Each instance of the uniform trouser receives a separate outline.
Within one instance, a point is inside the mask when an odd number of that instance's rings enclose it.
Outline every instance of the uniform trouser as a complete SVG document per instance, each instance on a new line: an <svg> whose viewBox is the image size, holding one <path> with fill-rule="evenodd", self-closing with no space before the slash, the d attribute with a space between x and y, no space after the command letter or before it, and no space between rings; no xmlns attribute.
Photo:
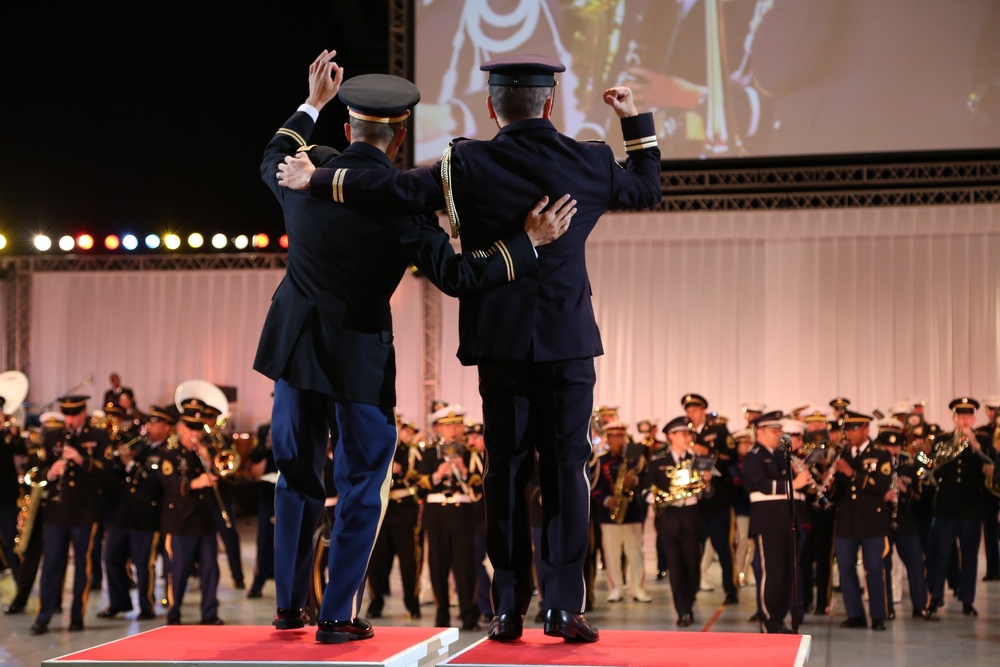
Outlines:
<svg viewBox="0 0 1000 667"><path fill-rule="evenodd" d="M129 561L130 549L128 531L122 526L112 524L107 527L104 549L104 557L106 573L109 608L122 611L130 611L133 607L128 587L129 577ZM140 568L145 562L139 562Z"/></svg>
<svg viewBox="0 0 1000 667"><path fill-rule="evenodd" d="M849 619L866 618L862 601L861 587L856 568L858 549L862 551L862 562L865 570L867 591L869 599L869 613L872 621L885 620L888 612L886 598L885 570L883 559L888 550L888 539L884 537L856 538L846 538L836 537L834 543L846 613Z"/></svg>
<svg viewBox="0 0 1000 667"><path fill-rule="evenodd" d="M15 541L17 534L17 518L20 510L15 503L5 503L0 506L0 541L2 545L6 562L15 578L17 577L20 562L20 558L14 553Z"/></svg>
<svg viewBox="0 0 1000 667"><path fill-rule="evenodd" d="M781 526L784 530L776 529L753 536L754 548L753 567L757 582L757 598L761 620L761 631L765 633L774 633L780 630L791 606L791 586L794 567L792 556L792 535L786 526Z"/></svg>
<svg viewBox="0 0 1000 667"><path fill-rule="evenodd" d="M693 604L700 586L700 562L702 546L702 532L701 515L696 505L677 507L666 507L657 512L655 519L657 539L662 542L670 564L669 578L675 609L679 615L692 613Z"/></svg>
<svg viewBox="0 0 1000 667"><path fill-rule="evenodd" d="M924 555L918 535L914 534L890 535L890 552L884 559L886 569L887 595L887 601L889 609L894 611L894 589L892 573L892 557L893 549L898 555L906 570L907 580L913 611L920 611L927 608L929 601L928 597L927 576Z"/></svg>
<svg viewBox="0 0 1000 667"><path fill-rule="evenodd" d="M590 509L590 518L588 522L588 550L584 565L586 609L592 609L594 601L594 588L598 564L598 556L601 551L601 544L602 538L601 534L600 509L592 505ZM544 565L537 568L538 582L538 589L541 593L541 577L544 567ZM540 540L539 544L537 558L541 561L542 544Z"/></svg>
<svg viewBox="0 0 1000 667"><path fill-rule="evenodd" d="M114 507L110 506L106 506L101 511L94 538L94 543L90 553L91 563L91 585L95 590L101 588L103 584L103 543L106 530L106 526L110 524L113 517Z"/></svg>
<svg viewBox="0 0 1000 667"><path fill-rule="evenodd" d="M737 532L737 537L734 566L735 571L738 579L746 583L755 582L755 578L750 567L750 561L753 551L753 541L749 536L749 515L736 514L735 521Z"/></svg>
<svg viewBox="0 0 1000 667"><path fill-rule="evenodd" d="M44 556L42 564L40 592L40 607L35 621L43 626L48 624L56 608L61 606L61 602L70 546L72 545L74 556L73 596L70 611L71 622L83 624L83 615L91 585L92 565L92 553L97 527L96 523L68 527L44 524Z"/></svg>
<svg viewBox="0 0 1000 667"><path fill-rule="evenodd" d="M480 616L486 617L493 616L491 594L491 577L485 564L487 556L486 549L486 534L484 530L478 530L473 533L474 551L474 564L476 576L476 603Z"/></svg>
<svg viewBox="0 0 1000 667"><path fill-rule="evenodd" d="M417 540L419 516L419 506L414 498L408 498L398 502L393 500L389 501L385 519L375 543L370 562L367 580L371 602L370 610L381 613L384 606L384 597L389 589L389 579L394 559L398 559L404 606L411 615L419 615L417 570L422 554Z"/></svg>
<svg viewBox="0 0 1000 667"><path fill-rule="evenodd" d="M439 627L450 627L449 598L449 575L453 573L462 624L473 626L479 617L475 601L475 587L474 548L471 526L461 519L466 508L459 506L432 507L427 505L424 513L441 512L446 514L427 520L426 532L428 551L428 568L437 611L435 625Z"/></svg>
<svg viewBox="0 0 1000 667"><path fill-rule="evenodd" d="M701 510L705 540L710 542L719 559L722 575L722 585L726 594L736 596L738 589L738 584L734 567L735 555L735 513L731 506L709 510Z"/></svg>
<svg viewBox="0 0 1000 667"><path fill-rule="evenodd" d="M44 532L40 514L39 514L33 527L27 548L20 558L20 563L16 581L16 593L10 605L19 608L26 606L37 576L44 548Z"/></svg>
<svg viewBox="0 0 1000 667"><path fill-rule="evenodd" d="M223 502L231 523L227 527L221 512L217 509L212 513L218 535L223 544L234 585L241 586L244 582L239 534L236 529L235 518L235 504L232 499L224 496Z"/></svg>
<svg viewBox="0 0 1000 667"><path fill-rule="evenodd" d="M944 601L944 587L949 568L955 560L953 554L956 536L959 544L958 560L960 568L958 592L959 599L966 604L974 604L978 572L978 559L981 535L981 518L958 519L935 516L931 527L931 541L932 549L929 560L929 585L931 597L938 601Z"/></svg>
<svg viewBox="0 0 1000 667"><path fill-rule="evenodd" d="M274 542L275 534L274 527L275 515L273 496L269 502L260 502L258 506L256 544L257 550L253 581L251 585L251 590L259 592L263 587L266 581L275 577L274 568ZM263 484L271 484L268 482L259 482Z"/></svg>
<svg viewBox="0 0 1000 667"><path fill-rule="evenodd" d="M830 606L832 593L832 575L834 556L834 534L835 512L831 510L815 511L811 513L811 530L813 558L809 565L814 565L815 607L818 614Z"/></svg>
<svg viewBox="0 0 1000 667"><path fill-rule="evenodd" d="M326 497L323 473L329 440L334 442L334 482L339 496L328 556L328 576L319 613L319 621L348 621L360 615L366 573L372 549L384 515L396 438L395 414L392 408L340 401L322 393L291 388L283 379L275 383L271 433L274 458L280 473L275 492L275 561L282 564L275 572L277 606L286 609L305 608L310 586L313 547L312 541Z"/></svg>
<svg viewBox="0 0 1000 667"><path fill-rule="evenodd" d="M604 557L604 569L609 582L609 588L620 596L626 585L631 595L640 595L644 589L642 546L642 523L602 523L602 553ZM627 563L627 576L623 576L622 565L622 556Z"/></svg>
<svg viewBox="0 0 1000 667"><path fill-rule="evenodd" d="M200 608L202 622L218 617L218 606L217 591L219 580L218 551L216 533L206 535L188 535L166 534L166 548L170 558L170 568L168 582L169 600L168 621L180 622L182 605L189 578L192 574L196 562L198 567L201 599Z"/></svg>
<svg viewBox="0 0 1000 667"><path fill-rule="evenodd" d="M527 488L531 480L537 451L541 492L543 497L542 592L548 608L583 613L586 603L584 567L588 555L590 495L588 464L592 451L588 433L596 378L593 358L543 363L502 361L479 363L479 388L483 403L484 429L487 458L484 487L487 516L487 551L494 570L492 589L493 608L497 614L524 614L530 604L532 589L532 547Z"/></svg>
<svg viewBox="0 0 1000 667"><path fill-rule="evenodd" d="M539 581L538 575L541 571L542 565L541 559L542 537L542 531L540 527L536 527L532 529L533 553L533 565L536 576L536 581ZM545 606L544 599L541 594L540 583L537 586L539 611L544 611L547 607Z"/></svg>
<svg viewBox="0 0 1000 667"><path fill-rule="evenodd" d="M1000 537L998 529L998 515L1000 515L1000 498L984 491L983 496L983 540L985 555L986 574L994 577L1000 575Z"/></svg>

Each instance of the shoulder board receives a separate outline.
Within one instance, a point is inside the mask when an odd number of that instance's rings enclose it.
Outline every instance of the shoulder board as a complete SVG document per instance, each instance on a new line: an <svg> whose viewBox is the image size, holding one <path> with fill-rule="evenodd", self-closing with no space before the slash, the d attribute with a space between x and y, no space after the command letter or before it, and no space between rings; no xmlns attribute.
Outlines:
<svg viewBox="0 0 1000 667"><path fill-rule="evenodd" d="M606 145L606 142L602 140L596 139L592 139L588 140L584 140L579 143L595 144L602 145Z"/></svg>
<svg viewBox="0 0 1000 667"><path fill-rule="evenodd" d="M460 142L469 141L470 139L466 137L455 137L450 141L449 145L452 146Z"/></svg>

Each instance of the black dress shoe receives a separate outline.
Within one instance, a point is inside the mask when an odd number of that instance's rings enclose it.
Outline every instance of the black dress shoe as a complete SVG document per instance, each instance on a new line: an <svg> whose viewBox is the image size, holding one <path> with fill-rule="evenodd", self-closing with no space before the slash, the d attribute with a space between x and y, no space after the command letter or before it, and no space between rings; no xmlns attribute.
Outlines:
<svg viewBox="0 0 1000 667"><path fill-rule="evenodd" d="M138 614L136 618L138 620L151 620L156 618L155 612L151 611L143 611Z"/></svg>
<svg viewBox="0 0 1000 667"><path fill-rule="evenodd" d="M540 609L534 618L534 623L544 623L545 619L546 611L545 609Z"/></svg>
<svg viewBox="0 0 1000 667"><path fill-rule="evenodd" d="M968 616L978 616L978 612L972 604L967 603L963 603L962 614Z"/></svg>
<svg viewBox="0 0 1000 667"><path fill-rule="evenodd" d="M865 618L861 617L855 618L849 618L839 624L843 628L867 628L868 626Z"/></svg>
<svg viewBox="0 0 1000 667"><path fill-rule="evenodd" d="M883 619L873 619L871 626L872 630L883 631L887 629L887 622Z"/></svg>
<svg viewBox="0 0 1000 667"><path fill-rule="evenodd" d="M167 618L166 625L181 625L181 623L180 619Z"/></svg>
<svg viewBox="0 0 1000 667"><path fill-rule="evenodd" d="M247 599L258 599L262 597L262 591L259 589L255 589L251 588L247 594Z"/></svg>
<svg viewBox="0 0 1000 667"><path fill-rule="evenodd" d="M213 617L202 619L199 624L201 625L220 626L225 625L225 621L217 616L213 616Z"/></svg>
<svg viewBox="0 0 1000 667"><path fill-rule="evenodd" d="M23 613L25 607L22 604L12 603L4 608L4 614L9 615L19 614Z"/></svg>
<svg viewBox="0 0 1000 667"><path fill-rule="evenodd" d="M920 618L926 621L933 622L939 622L941 619L928 609L922 610L915 610L912 614L912 618Z"/></svg>
<svg viewBox="0 0 1000 667"><path fill-rule="evenodd" d="M244 579L240 578L234 581L234 588L238 590L243 590L246 588L245 584Z"/></svg>
<svg viewBox="0 0 1000 667"><path fill-rule="evenodd" d="M361 618L356 618L351 621L319 621L315 639L320 643L333 644L344 643L351 640L359 640L372 638L374 634L371 624Z"/></svg>
<svg viewBox="0 0 1000 667"><path fill-rule="evenodd" d="M277 630L298 629L303 628L308 620L308 616L305 610L301 608L293 610L280 608L276 608L273 624Z"/></svg>
<svg viewBox="0 0 1000 667"><path fill-rule="evenodd" d="M382 618L382 607L375 607L374 605L370 605L368 611L366 615L367 618L372 619Z"/></svg>
<svg viewBox="0 0 1000 667"><path fill-rule="evenodd" d="M665 571L659 571L655 576L655 580L658 581L666 579L668 577L668 573Z"/></svg>
<svg viewBox="0 0 1000 667"><path fill-rule="evenodd" d="M816 615L820 615L827 616L831 614L830 607L828 606L824 606L822 607L817 607L814 613Z"/></svg>
<svg viewBox="0 0 1000 667"><path fill-rule="evenodd" d="M943 606L943 602L938 599L932 598L929 603L928 608L932 613L935 612Z"/></svg>
<svg viewBox="0 0 1000 667"><path fill-rule="evenodd" d="M685 613L680 615L677 622L677 627L687 627L693 624L693 615L689 613Z"/></svg>
<svg viewBox="0 0 1000 667"><path fill-rule="evenodd" d="M414 609L408 610L407 614L408 620L417 620L421 619L422 615L420 610L418 608Z"/></svg>
<svg viewBox="0 0 1000 667"><path fill-rule="evenodd" d="M544 635L561 637L570 642L596 642L599 638L599 631L588 622L582 614L564 610L550 609L546 611L544 626Z"/></svg>
<svg viewBox="0 0 1000 667"><path fill-rule="evenodd" d="M724 602L723 600L723 605L738 604L739 602L739 597L737 593L730 593L725 596Z"/></svg>
<svg viewBox="0 0 1000 667"><path fill-rule="evenodd" d="M523 615L511 613L509 614L499 614L492 619L487 633L487 638L492 640L501 641L513 641L521 638L523 631Z"/></svg>
<svg viewBox="0 0 1000 667"><path fill-rule="evenodd" d="M1000 574L994 573L987 573L982 579L984 582L1000 580Z"/></svg>
<svg viewBox="0 0 1000 667"><path fill-rule="evenodd" d="M747 619L748 622L759 622L763 621L763 618L761 613L760 612L756 612Z"/></svg>
<svg viewBox="0 0 1000 667"><path fill-rule="evenodd" d="M99 612L95 615L99 618L112 618L121 613L131 611L131 608L109 607Z"/></svg>
<svg viewBox="0 0 1000 667"><path fill-rule="evenodd" d="M84 630L84 625L82 619L78 619L70 622L69 627L68 625L68 630L72 632L80 631Z"/></svg>
<svg viewBox="0 0 1000 667"><path fill-rule="evenodd" d="M896 616L894 610L890 610L887 616L887 620L895 620Z"/></svg>
<svg viewBox="0 0 1000 667"><path fill-rule="evenodd" d="M48 633L48 625L43 623L36 622L31 625L29 630L31 635L40 635Z"/></svg>

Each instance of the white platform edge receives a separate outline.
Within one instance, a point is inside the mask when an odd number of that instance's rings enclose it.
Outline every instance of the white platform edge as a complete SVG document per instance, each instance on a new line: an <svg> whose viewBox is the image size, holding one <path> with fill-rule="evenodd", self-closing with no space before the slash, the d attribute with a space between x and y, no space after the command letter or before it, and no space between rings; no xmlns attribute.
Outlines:
<svg viewBox="0 0 1000 667"><path fill-rule="evenodd" d="M802 639L799 648L795 663L795 667L802 667L808 660L811 648L811 635L802 635Z"/></svg>

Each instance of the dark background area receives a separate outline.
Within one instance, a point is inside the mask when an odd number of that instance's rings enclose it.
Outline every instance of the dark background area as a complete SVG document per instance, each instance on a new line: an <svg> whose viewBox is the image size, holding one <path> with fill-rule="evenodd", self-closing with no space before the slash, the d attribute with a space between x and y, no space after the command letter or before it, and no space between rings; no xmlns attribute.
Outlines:
<svg viewBox="0 0 1000 667"><path fill-rule="evenodd" d="M388 65L388 3L383 0L331 0L277 3L192 2L113 4L93 3L8 3L3 11L5 37L0 42L0 119L0 232L8 238L7 254L25 249L36 232L57 235L91 232L100 246L105 233L217 232L279 235L284 232L279 207L259 177L260 158L268 139L307 97L307 66L323 48L334 48L348 76L385 71ZM325 109L312 141L343 146L344 109L336 101Z"/></svg>

